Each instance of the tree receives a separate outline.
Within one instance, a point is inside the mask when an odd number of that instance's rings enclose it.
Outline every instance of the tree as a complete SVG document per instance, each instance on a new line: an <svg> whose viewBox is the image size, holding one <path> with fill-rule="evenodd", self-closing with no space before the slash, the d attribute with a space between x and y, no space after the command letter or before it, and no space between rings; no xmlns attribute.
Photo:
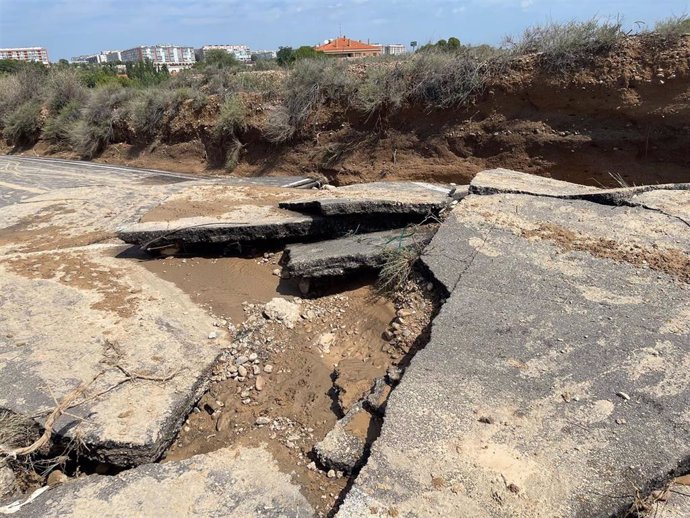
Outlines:
<svg viewBox="0 0 690 518"><path fill-rule="evenodd" d="M318 58L323 56L323 53L315 50L312 46L302 46L293 52L293 61L295 61L303 59Z"/></svg>
<svg viewBox="0 0 690 518"><path fill-rule="evenodd" d="M285 47L281 46L276 54L277 61L280 66L286 66L292 63L294 60L292 47Z"/></svg>
<svg viewBox="0 0 690 518"><path fill-rule="evenodd" d="M239 66L239 62L234 54L221 49L212 49L204 52L203 62L205 66L221 69L226 68L231 68Z"/></svg>
<svg viewBox="0 0 690 518"><path fill-rule="evenodd" d="M447 48L450 50L457 50L460 48L461 44L460 40L458 38L454 37L450 37L447 42Z"/></svg>
<svg viewBox="0 0 690 518"><path fill-rule="evenodd" d="M418 44L419 43L415 40L414 40L410 42L410 46L412 47L413 51L414 52Z"/></svg>

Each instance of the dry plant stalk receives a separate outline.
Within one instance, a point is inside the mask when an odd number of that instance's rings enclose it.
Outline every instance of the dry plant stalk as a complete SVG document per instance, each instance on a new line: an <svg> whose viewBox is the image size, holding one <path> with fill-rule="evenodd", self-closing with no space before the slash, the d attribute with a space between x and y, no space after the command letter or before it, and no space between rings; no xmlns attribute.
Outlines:
<svg viewBox="0 0 690 518"><path fill-rule="evenodd" d="M15 458L19 456L23 456L30 455L47 445L52 437L53 427L55 423L59 418L70 406L79 397L104 373L101 371L88 382L83 382L76 388L67 394L49 415L46 420L43 434L29 446L10 449L0 449L0 454Z"/></svg>

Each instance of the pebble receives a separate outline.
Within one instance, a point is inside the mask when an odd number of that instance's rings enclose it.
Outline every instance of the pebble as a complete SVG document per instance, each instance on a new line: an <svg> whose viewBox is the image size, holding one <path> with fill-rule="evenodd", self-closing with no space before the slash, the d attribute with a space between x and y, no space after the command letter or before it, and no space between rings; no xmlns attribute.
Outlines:
<svg viewBox="0 0 690 518"><path fill-rule="evenodd" d="M68 477L60 470L55 470L50 473L47 478L47 484L51 487L59 485L64 483L68 481Z"/></svg>
<svg viewBox="0 0 690 518"><path fill-rule="evenodd" d="M208 334L208 339L216 339L217 337L217 333L214 331L213 331Z"/></svg>
<svg viewBox="0 0 690 518"><path fill-rule="evenodd" d="M216 431L221 432L225 431L229 427L231 420L231 416L226 413L221 413L216 422Z"/></svg>
<svg viewBox="0 0 690 518"><path fill-rule="evenodd" d="M269 417L264 416L260 416L255 420L256 425L266 425L270 424L271 420Z"/></svg>
<svg viewBox="0 0 690 518"><path fill-rule="evenodd" d="M243 356L239 356L235 361L236 364L238 365L242 365L248 362L249 361L247 356L241 355Z"/></svg>
<svg viewBox="0 0 690 518"><path fill-rule="evenodd" d="M238 368L238 375L243 378L244 378L247 376L248 372L246 368L242 365L241 364Z"/></svg>
<svg viewBox="0 0 690 518"><path fill-rule="evenodd" d="M261 391L264 389L265 385L265 379L261 376L260 375L256 377L255 383L255 387L257 391Z"/></svg>
<svg viewBox="0 0 690 518"><path fill-rule="evenodd" d="M254 362L258 357L257 353L252 353L248 356L248 360Z"/></svg>
<svg viewBox="0 0 690 518"><path fill-rule="evenodd" d="M618 391L616 395L620 397L625 400L630 400L630 396L626 393L621 391L619 393Z"/></svg>
<svg viewBox="0 0 690 518"><path fill-rule="evenodd" d="M280 276L281 274L281 269L277 269L279 268L272 270L272 274L275 276Z"/></svg>
<svg viewBox="0 0 690 518"><path fill-rule="evenodd" d="M272 373L273 369L273 366L269 364L270 365L265 365L263 369L265 373Z"/></svg>
<svg viewBox="0 0 690 518"><path fill-rule="evenodd" d="M254 365L252 366L253 374L256 375L260 374L261 370L261 369L259 365Z"/></svg>
<svg viewBox="0 0 690 518"><path fill-rule="evenodd" d="M336 478L336 474L335 470L331 469L332 470L329 470L327 474L328 478Z"/></svg>

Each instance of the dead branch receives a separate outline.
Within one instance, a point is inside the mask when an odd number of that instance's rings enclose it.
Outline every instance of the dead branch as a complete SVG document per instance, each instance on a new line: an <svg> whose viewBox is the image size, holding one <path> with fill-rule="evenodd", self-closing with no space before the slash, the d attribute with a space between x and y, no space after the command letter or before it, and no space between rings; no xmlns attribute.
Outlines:
<svg viewBox="0 0 690 518"><path fill-rule="evenodd" d="M26 447L7 449L0 449L0 454L13 457L30 455L47 445L52 437L53 427L55 423L64 412L69 408L73 401L79 397L102 375L104 371L97 373L89 382L83 382L76 388L67 394L48 416L44 425L44 432L39 438L30 445Z"/></svg>

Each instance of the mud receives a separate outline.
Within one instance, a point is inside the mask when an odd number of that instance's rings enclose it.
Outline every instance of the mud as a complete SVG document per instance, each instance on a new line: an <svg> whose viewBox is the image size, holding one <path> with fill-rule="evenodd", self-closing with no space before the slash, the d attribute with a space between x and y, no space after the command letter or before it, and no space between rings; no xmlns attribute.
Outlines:
<svg viewBox="0 0 690 518"><path fill-rule="evenodd" d="M247 364L248 374L244 380L228 377L228 370L233 365L232 356L216 365L212 386L188 418L178 436L164 458L164 462L183 459L229 446L264 446L277 461L282 471L288 473L320 516L328 515L339 500L350 478L342 473L328 474L328 469L315 464L312 449L333 427L351 405L370 391L375 379L384 376L388 368L403 361L415 340L428 323L428 296L417 288L406 304L416 312L408 320L409 338L393 348L382 336L396 315L396 304L378 296L372 286L373 276L354 283L332 281L330 285L322 286L318 297L311 299L294 298L296 285L274 274L281 255L268 253L257 258L171 258L141 261L146 268L188 293L191 299L211 312L219 325L234 330L233 348L239 354L255 352L257 359ZM267 320L262 313L263 304L277 295L297 302L302 318L290 329L278 321ZM367 412L351 424L353 433L369 441L375 440L379 428L378 417L372 423ZM256 425L259 417L266 419L267 424ZM257 390L259 376L263 385Z"/></svg>

